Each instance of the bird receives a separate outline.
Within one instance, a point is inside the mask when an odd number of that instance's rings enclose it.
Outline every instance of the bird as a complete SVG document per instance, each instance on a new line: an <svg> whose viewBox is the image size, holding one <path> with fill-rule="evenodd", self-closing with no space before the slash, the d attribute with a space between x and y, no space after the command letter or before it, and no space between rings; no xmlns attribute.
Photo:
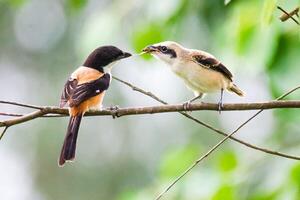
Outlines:
<svg viewBox="0 0 300 200"><path fill-rule="evenodd" d="M73 161L75 158L76 146L78 133L81 121L84 114L88 109L102 108L102 102L105 95L105 92L109 87L111 80L111 70L113 65L119 60L130 57L131 53L125 52L114 46L107 45L97 48L89 54L82 66L78 67L71 75L65 84L61 95L60 108L62 108L68 103L70 117L66 135L63 144L58 162L59 166L63 167L65 163Z"/></svg>
<svg viewBox="0 0 300 200"><path fill-rule="evenodd" d="M223 94L224 90L232 92L240 96L244 96L245 94L237 85L233 83L233 76L231 72L218 60L211 54L201 50L191 49L186 48L179 44L173 41L165 41L159 43L153 44L146 47L142 50L142 52L150 54L159 60L160 60L167 64L175 74L183 80L188 89L192 90L195 96L194 98L188 101L183 104L185 109L189 109L191 103L197 99L202 98L204 94L216 92L220 91L220 99L218 105L218 109L220 113L223 106Z"/></svg>

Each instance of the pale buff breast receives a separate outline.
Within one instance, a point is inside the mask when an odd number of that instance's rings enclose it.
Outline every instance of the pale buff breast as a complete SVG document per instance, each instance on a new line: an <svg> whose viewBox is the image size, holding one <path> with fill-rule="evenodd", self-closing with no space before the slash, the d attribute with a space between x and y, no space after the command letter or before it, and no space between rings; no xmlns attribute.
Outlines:
<svg viewBox="0 0 300 200"><path fill-rule="evenodd" d="M202 67L197 64L193 62L188 62L190 63L177 63L172 66L171 67L174 72L180 77L183 79L188 88L189 88L195 92L206 93L214 92L219 91L222 89L220 88L226 89L230 83L230 82L231 81L224 77L221 73Z"/></svg>
<svg viewBox="0 0 300 200"><path fill-rule="evenodd" d="M98 79L103 76L103 73L99 72L98 70L87 67L81 66L71 74L71 78L77 79L78 83L79 84L80 84L92 81Z"/></svg>

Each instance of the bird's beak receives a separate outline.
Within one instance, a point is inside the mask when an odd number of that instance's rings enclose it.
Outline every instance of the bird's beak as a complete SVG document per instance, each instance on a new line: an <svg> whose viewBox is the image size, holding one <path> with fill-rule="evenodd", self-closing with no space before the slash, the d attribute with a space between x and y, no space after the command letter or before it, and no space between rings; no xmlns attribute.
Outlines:
<svg viewBox="0 0 300 200"><path fill-rule="evenodd" d="M148 46L141 51L147 53L157 52L158 51L157 47L151 45L149 46Z"/></svg>
<svg viewBox="0 0 300 200"><path fill-rule="evenodd" d="M127 58L133 55L127 52L123 52L123 55L122 55L118 58L121 59Z"/></svg>

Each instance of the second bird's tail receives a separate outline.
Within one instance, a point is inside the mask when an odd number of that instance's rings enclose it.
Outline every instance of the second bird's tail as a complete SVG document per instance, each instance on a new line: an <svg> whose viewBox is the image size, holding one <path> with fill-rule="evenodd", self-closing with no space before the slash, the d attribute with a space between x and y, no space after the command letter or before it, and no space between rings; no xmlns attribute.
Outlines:
<svg viewBox="0 0 300 200"><path fill-rule="evenodd" d="M68 126L67 131L64 142L61 152L59 160L59 166L63 166L64 165L66 161L70 161L74 160L75 156L77 139L79 129L81 120L82 119L82 115L77 115L79 116L71 116L69 121L69 125Z"/></svg>
<svg viewBox="0 0 300 200"><path fill-rule="evenodd" d="M245 94L242 90L238 88L238 86L233 83L228 87L228 90L235 93L240 96L245 96Z"/></svg>

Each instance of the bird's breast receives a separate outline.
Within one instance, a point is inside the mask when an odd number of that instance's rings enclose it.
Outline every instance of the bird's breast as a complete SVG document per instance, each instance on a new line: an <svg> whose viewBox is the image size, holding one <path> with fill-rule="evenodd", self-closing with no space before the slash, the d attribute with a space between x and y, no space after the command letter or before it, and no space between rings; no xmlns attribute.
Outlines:
<svg viewBox="0 0 300 200"><path fill-rule="evenodd" d="M226 89L227 88L230 81L224 77L221 73L208 69L197 64L192 62L188 63L178 63L172 66L171 67L172 71L174 71L176 75L183 79L188 88L193 89L191 90L199 92L203 93L206 93L218 91L222 88Z"/></svg>
<svg viewBox="0 0 300 200"><path fill-rule="evenodd" d="M92 108L101 108L104 95L105 95L105 91L103 91L103 92L80 103L80 105L73 107L71 107L69 111L72 116L79 115L77 114L83 113ZM92 81L96 80L103 76L104 74L97 70L90 68L82 66L80 67L72 73L71 78L75 79L78 81L78 85Z"/></svg>

